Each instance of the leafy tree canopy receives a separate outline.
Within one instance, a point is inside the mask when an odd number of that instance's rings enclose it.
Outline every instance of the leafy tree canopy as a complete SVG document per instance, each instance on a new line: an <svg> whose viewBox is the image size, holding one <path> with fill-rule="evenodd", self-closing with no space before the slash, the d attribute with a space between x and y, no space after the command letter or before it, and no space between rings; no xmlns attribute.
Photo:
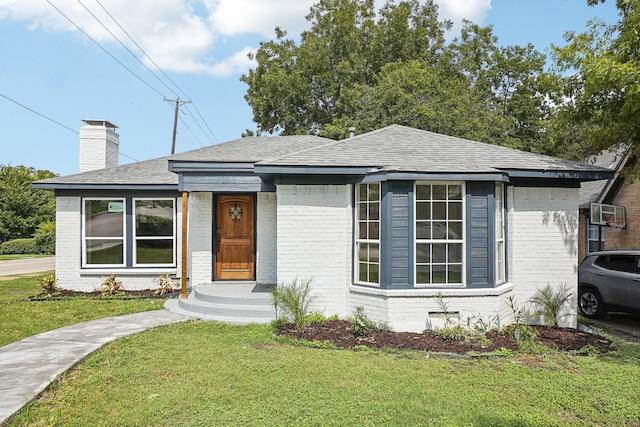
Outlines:
<svg viewBox="0 0 640 427"><path fill-rule="evenodd" d="M55 176L53 172L46 170L38 170L24 166L0 165L0 242L21 238L32 237L41 223L55 220L55 198L51 192L32 188L31 184L35 181L51 178Z"/></svg>
<svg viewBox="0 0 640 427"><path fill-rule="evenodd" d="M621 144L632 145L636 154L640 153L640 0L616 0L616 6L619 11L619 19L614 25L607 25L599 21L590 21L587 32L579 34L569 32L564 36L568 44L563 47L554 46L554 59L560 71L571 73L564 90L565 101L558 117L558 126L568 135L582 139L583 143L581 151L584 156L595 154L607 148ZM604 2L604 0L587 0L588 4L593 5Z"/></svg>
<svg viewBox="0 0 640 427"><path fill-rule="evenodd" d="M431 0L424 2L413 0L388 2L377 14L372 0L320 0L306 16L312 27L301 34L299 43L287 37L286 31L276 28L276 40L264 42L252 56L258 64L240 79L248 85L245 98L253 110L259 133L305 134L312 133L336 139L347 137L349 127L354 126L362 133L393 123L406 125L445 134L549 154L565 147L552 141L560 132L546 132L549 122L562 95L562 77L544 70L546 57L531 45L499 47L490 27L481 27L466 21L459 36L449 43L443 35L451 26L451 22L438 20L437 5Z"/></svg>

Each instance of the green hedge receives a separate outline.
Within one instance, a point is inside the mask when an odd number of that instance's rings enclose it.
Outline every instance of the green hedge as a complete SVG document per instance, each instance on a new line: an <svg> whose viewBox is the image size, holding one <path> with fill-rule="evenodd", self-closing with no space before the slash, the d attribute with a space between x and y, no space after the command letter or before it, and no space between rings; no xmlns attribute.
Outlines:
<svg viewBox="0 0 640 427"><path fill-rule="evenodd" d="M38 248L36 238L22 238L20 239L16 239L4 242L0 246L0 254L32 254L41 253Z"/></svg>

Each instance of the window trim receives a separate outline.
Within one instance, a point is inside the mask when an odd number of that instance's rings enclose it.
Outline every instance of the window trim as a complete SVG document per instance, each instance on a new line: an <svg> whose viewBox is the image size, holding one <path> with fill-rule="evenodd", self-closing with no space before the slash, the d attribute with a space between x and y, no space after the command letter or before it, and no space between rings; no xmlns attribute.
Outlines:
<svg viewBox="0 0 640 427"><path fill-rule="evenodd" d="M107 196L97 196L81 197L81 245L80 264L82 272L105 271L136 271L165 269L164 270L177 268L178 258L178 201L177 197L165 196L154 197L152 196L145 196L137 197L130 195L121 197ZM173 235L172 239L173 251L173 262L170 264L138 264L136 260L135 210L135 200L173 200ZM86 233L86 202L91 200L104 201L119 201L123 203L123 236L120 238L87 238ZM88 239L112 239L114 240L121 239L123 243L123 264L91 264L87 263L87 247L86 243ZM169 239L163 236L158 239Z"/></svg>
<svg viewBox="0 0 640 427"><path fill-rule="evenodd" d="M175 198L167 197L133 197L131 205L132 224L131 229L132 266L135 267L151 268L158 267L176 267L177 251L177 204ZM172 209L172 236L137 236L136 229L136 201L157 200L157 201L166 200L172 201L173 206ZM146 264L138 263L137 258L137 246L138 240L171 240L173 249L172 252L172 263L162 263Z"/></svg>
<svg viewBox="0 0 640 427"><path fill-rule="evenodd" d="M493 255L494 259L494 285L499 285L507 281L506 272L506 220L505 197L505 187L504 183L496 182L494 192L494 251ZM498 226L499 221L498 213L501 213L502 225L501 229ZM502 245L502 251L498 250L498 245L501 241ZM500 200L498 197L498 187L500 190ZM502 237L499 237L499 231L501 231ZM499 259L501 259L501 265L498 264Z"/></svg>
<svg viewBox="0 0 640 427"><path fill-rule="evenodd" d="M599 251L604 249L605 239L605 234L602 226L598 224L592 224L591 222L587 222L586 243L586 255L594 252ZM592 228L593 226L598 235L598 239L590 239L590 232L593 231ZM591 250L591 242L598 242L598 249L594 250Z"/></svg>
<svg viewBox="0 0 640 427"><path fill-rule="evenodd" d="M378 182L368 182L366 183L360 183L355 185L355 195L354 199L355 217L354 261L355 265L354 272L354 283L371 286L380 287L381 279L381 259L380 254L381 250L382 218L382 183ZM368 207L370 200L361 201L359 198L361 186L367 186L367 194L369 194L369 187L372 185L378 185L378 219L376 220L378 224L378 239L360 238L360 225L361 219L359 215L359 206L363 201ZM377 263L370 261L369 252L367 255L367 259L365 263L368 265L374 264L378 264L378 282L373 282L360 280L360 266L361 262L359 254L359 243L374 244L378 244L378 259ZM372 222L368 217L364 219L367 225ZM368 272L367 279L370 279Z"/></svg>
<svg viewBox="0 0 640 427"><path fill-rule="evenodd" d="M413 261L413 286L416 288L466 288L467 284L466 269L466 256L467 240L466 236L467 232L466 203L466 181L415 181L413 185L413 210L414 214L413 219L413 250L414 254ZM460 201L462 213L462 217L461 221L462 227L461 239L419 239L417 236L417 205L418 203L417 190L418 185L459 185L461 189L461 197ZM461 283L418 283L417 278L418 273L417 248L419 243L459 243L462 245L461 252ZM445 266L450 265L445 262ZM431 200L433 203L433 194Z"/></svg>
<svg viewBox="0 0 640 427"><path fill-rule="evenodd" d="M122 268L127 266L127 197L82 197L82 204L81 224L82 232L82 247L81 262L82 268ZM87 237L86 208L86 201L120 201L123 205L122 219L123 223L123 233L122 237ZM123 250L123 263L119 264L89 264L87 258L87 240L119 240L122 242Z"/></svg>

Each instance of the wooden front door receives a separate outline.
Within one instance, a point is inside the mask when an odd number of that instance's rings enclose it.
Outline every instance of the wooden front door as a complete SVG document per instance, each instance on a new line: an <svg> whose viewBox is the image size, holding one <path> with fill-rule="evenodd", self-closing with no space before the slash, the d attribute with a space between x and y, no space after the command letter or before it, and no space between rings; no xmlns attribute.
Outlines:
<svg viewBox="0 0 640 427"><path fill-rule="evenodd" d="M216 222L215 226L216 250L216 280L227 280L231 279L246 280L254 280L255 276L254 247L254 197L249 195L219 195L216 200Z"/></svg>

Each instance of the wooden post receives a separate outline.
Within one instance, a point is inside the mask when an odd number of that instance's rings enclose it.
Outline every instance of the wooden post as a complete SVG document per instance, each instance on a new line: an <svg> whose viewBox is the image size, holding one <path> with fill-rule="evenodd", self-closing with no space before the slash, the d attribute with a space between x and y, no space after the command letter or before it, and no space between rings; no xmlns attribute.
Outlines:
<svg viewBox="0 0 640 427"><path fill-rule="evenodd" d="M188 192L184 191L182 193L182 241L181 262L182 266L181 277L181 291L180 298L183 299L187 298L187 275L188 271L187 266L187 256L188 252L187 243L188 229L187 231L188 219Z"/></svg>

